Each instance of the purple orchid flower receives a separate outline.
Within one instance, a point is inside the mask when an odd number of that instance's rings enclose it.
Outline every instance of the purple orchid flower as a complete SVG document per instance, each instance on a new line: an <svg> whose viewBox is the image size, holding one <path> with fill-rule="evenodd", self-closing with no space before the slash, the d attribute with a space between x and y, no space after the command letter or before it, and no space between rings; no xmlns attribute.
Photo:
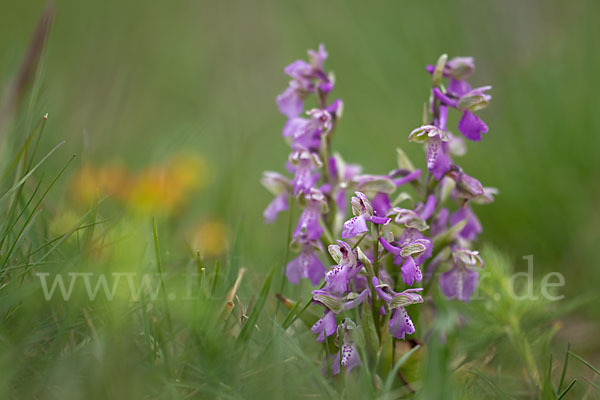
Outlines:
<svg viewBox="0 0 600 400"><path fill-rule="evenodd" d="M263 213L265 219L265 223L269 224L274 222L280 212L288 210L289 206L288 204L289 200L289 194L283 193L274 198L271 203L267 206Z"/></svg>
<svg viewBox="0 0 600 400"><path fill-rule="evenodd" d="M454 265L451 269L440 276L439 284L442 292L448 299L456 298L456 299L464 302L468 302L477 285L478 277L478 272L465 268Z"/></svg>
<svg viewBox="0 0 600 400"><path fill-rule="evenodd" d="M483 186L477 179L470 176L466 174L461 170L457 171L453 171L448 175L454 180L456 184L456 188L454 194L456 198L468 200L484 196L486 196L485 190Z"/></svg>
<svg viewBox="0 0 600 400"><path fill-rule="evenodd" d="M346 293L349 281L360 271L357 267L357 256L354 250L345 242L338 240L338 245L330 245L328 248L329 253L337 264L327 273L325 279L326 283L323 289L325 291L335 295L342 295Z"/></svg>
<svg viewBox="0 0 600 400"><path fill-rule="evenodd" d="M369 231L366 222L367 220L365 215L360 215L351 218L344 223L343 228L341 235L342 239L348 239L364 233Z"/></svg>
<svg viewBox="0 0 600 400"><path fill-rule="evenodd" d="M427 259L431 258L433 249L433 242L419 231L418 229L412 228L406 228L403 232L397 242L402 248L412 245L416 244L424 246L425 250L420 254L421 248L419 245L419 250L414 254L415 249L410 250L406 250L407 253L412 253L415 258L415 261L419 266L423 264Z"/></svg>
<svg viewBox="0 0 600 400"><path fill-rule="evenodd" d="M283 132L283 137L292 137L292 147L296 149L307 149L313 152L318 152L321 146L321 137L331 129L331 124L332 116L327 110L314 109L307 112L309 119L296 117L289 120L284 127Z"/></svg>
<svg viewBox="0 0 600 400"><path fill-rule="evenodd" d="M318 51L308 50L309 62L302 60L296 60L285 68L284 72L292 78L287 89L277 97L276 101L281 113L289 118L294 118L299 116L303 109L303 101L309 94L314 93L316 89L315 80L319 81L319 88L322 92L329 93L333 88L333 84L323 69L323 64L327 57L327 53L323 44L320 44Z"/></svg>
<svg viewBox="0 0 600 400"><path fill-rule="evenodd" d="M422 142L427 143L427 167L429 172L439 181L450 169L450 160L444 149L444 143L448 141L448 136L446 131L434 125L424 125L413 130L409 135L409 141Z"/></svg>
<svg viewBox="0 0 600 400"><path fill-rule="evenodd" d="M472 57L454 57L454 58L446 62L442 71L442 76L446 78L451 78L458 81L463 81L471 75L475 68L474 61ZM427 65L426 70L432 75L436 67L433 65Z"/></svg>
<svg viewBox="0 0 600 400"><path fill-rule="evenodd" d="M328 54L325 48L324 44L320 44L317 51L313 50L309 50L307 51L309 58L310 65L312 66L313 70L319 72L323 71L323 65L328 56Z"/></svg>
<svg viewBox="0 0 600 400"><path fill-rule="evenodd" d="M431 241L425 238L411 239L411 241L403 244L399 247L394 246L383 238L380 238L380 242L385 250L394 256L394 264L401 265L401 276L403 281L406 285L411 286L416 282L421 282L423 275L416 261L423 262L428 249L431 245Z"/></svg>
<svg viewBox="0 0 600 400"><path fill-rule="evenodd" d="M394 246L384 238L380 238L380 242L385 250L394 256L394 265L401 265L401 276L405 284L412 286L415 282L420 282L423 276L419 266L432 256L433 245L431 240L425 237L418 229L412 228L406 228Z"/></svg>
<svg viewBox="0 0 600 400"><path fill-rule="evenodd" d="M411 320L406 311L405 306L423 302L423 298L417 293L423 290L422 288L408 289L402 292L397 293L390 289L388 285L380 284L377 277L372 277L372 283L379 297L389 304L390 309L393 313L388 326L389 331L392 336L399 339L404 339L405 335L415 333L414 325Z"/></svg>
<svg viewBox="0 0 600 400"><path fill-rule="evenodd" d="M412 171L406 171L409 173L404 174L401 178L395 179L394 182L397 187L401 186L405 184L419 179L421 175L421 171L422 170L418 169L417 170L410 172Z"/></svg>
<svg viewBox="0 0 600 400"><path fill-rule="evenodd" d="M356 196L352 197L352 201L351 201L354 217L344 223L343 231L341 235L343 239L351 238L368 231L366 223L368 221L375 224L386 225L391 222L391 218L374 216L374 212L369 200L365 194L361 192L355 192Z"/></svg>
<svg viewBox="0 0 600 400"><path fill-rule="evenodd" d="M409 286L412 286L415 281L420 282L423 277L420 268L416 265L415 261L412 256L408 256L402 265L401 270L401 276L404 283Z"/></svg>
<svg viewBox="0 0 600 400"><path fill-rule="evenodd" d="M308 193L315 183L315 176L313 172L315 168L320 168L322 164L318 156L304 148L298 148L297 150L290 154L289 161L294 168L295 166L295 175L292 183L293 185L293 194L295 196L302 192Z"/></svg>
<svg viewBox="0 0 600 400"><path fill-rule="evenodd" d="M271 223L275 221L279 213L287 210L289 206L288 203L290 194L292 189L292 185L289 179L278 173L274 172L266 171L263 175L261 182L265 188L275 195L275 197L272 202L268 205L263 214L266 223Z"/></svg>
<svg viewBox="0 0 600 400"><path fill-rule="evenodd" d="M473 89L466 81L475 68L472 57L457 57L446 62L442 70L442 76L450 79L446 94L436 87L433 91L434 95L442 104L440 111L447 106L455 108L464 113L458 125L458 130L467 138L474 141L481 141L481 134L488 133L488 127L481 119L474 114L474 111L484 107L489 103L491 96L486 93L484 93L492 87L486 86ZM428 65L427 69L429 73L433 74L435 69L434 65ZM438 121L438 122L445 130L445 121Z"/></svg>
<svg viewBox="0 0 600 400"><path fill-rule="evenodd" d="M486 106L491 99L490 95L486 93L492 86L485 86L474 89L462 95L456 100L445 94L437 87L433 89L434 96L444 104L450 107L455 108L463 112L461 119L458 125L459 131L468 139L475 141L481 141L481 134L488 133L488 126L478 117L473 112Z"/></svg>
<svg viewBox="0 0 600 400"><path fill-rule="evenodd" d="M458 130L468 139L475 141L481 141L481 134L487 133L489 129L485 122L478 117L470 110L466 109L463 113L462 117L458 124Z"/></svg>
<svg viewBox="0 0 600 400"><path fill-rule="evenodd" d="M306 202L306 206L301 215L292 237L294 242L305 244L319 239L323 232L323 229L320 224L319 219L320 215L325 203L325 199L322 193L317 189L312 188L304 197Z"/></svg>
<svg viewBox="0 0 600 400"><path fill-rule="evenodd" d="M327 337L331 336L337 332L337 324L336 320L335 315L332 311L326 309L324 316L315 323L311 328L311 333L318 334L317 341L324 342L326 333Z"/></svg>
<svg viewBox="0 0 600 400"><path fill-rule="evenodd" d="M388 213L389 216L394 217L394 221L396 224L405 226L407 228L414 228L423 231L428 229L428 226L424 220L420 216L420 215L413 210L394 207Z"/></svg>
<svg viewBox="0 0 600 400"><path fill-rule="evenodd" d="M398 339L405 339L405 335L409 335L415 333L415 328L413 323L404 307L399 307L394 310L392 317L389 322L389 331L392 336Z"/></svg>
<svg viewBox="0 0 600 400"><path fill-rule="evenodd" d="M374 215L379 216L386 216L389 211L392 207L390 199L387 194L382 192L378 192L372 199L371 204L373 209Z"/></svg>
<svg viewBox="0 0 600 400"><path fill-rule="evenodd" d="M446 154L443 147L443 143L440 137L437 136L430 139L428 143L427 150L427 164L428 170L434 177L438 181L449 171L450 167L450 159Z"/></svg>
<svg viewBox="0 0 600 400"><path fill-rule="evenodd" d="M429 195L425 203L419 203L415 209L415 211L421 219L426 220L430 218L433 214L437 203L436 199L434 195Z"/></svg>
<svg viewBox="0 0 600 400"><path fill-rule="evenodd" d="M450 216L449 210L444 207L435 215L431 224L430 231L431 236L434 237L445 231L447 228Z"/></svg>
<svg viewBox="0 0 600 400"><path fill-rule="evenodd" d="M344 343L341 348L339 352L331 357L331 370L334 375L340 374L340 365L345 368L348 374L349 374L352 369L361 365L360 359L355 345L348 343Z"/></svg>
<svg viewBox="0 0 600 400"><path fill-rule="evenodd" d="M466 240L475 240L482 231L482 226L479 220L468 204L462 207L450 217L450 221L451 227L466 219L466 224L463 229L459 233L459 237L460 237Z"/></svg>
<svg viewBox="0 0 600 400"><path fill-rule="evenodd" d="M276 100L280 112L289 118L293 118L297 117L302 113L303 107L303 101L307 94L315 90L311 85L304 87L296 81L291 81L288 87L285 91L278 96Z"/></svg>
<svg viewBox="0 0 600 400"><path fill-rule="evenodd" d="M310 280L313 285L317 285L325 275L325 267L318 257L315 252L315 244L304 244L301 251L298 256L287 264L286 269L286 277L291 283L297 285L303 277Z"/></svg>
<svg viewBox="0 0 600 400"><path fill-rule="evenodd" d="M472 268L483 268L484 263L477 251L473 251L465 249L457 249L453 251L454 264L451 269L441 275L439 283L442 293L449 299L455 298L464 302L469 302L472 295L477 285L478 277L478 272Z"/></svg>

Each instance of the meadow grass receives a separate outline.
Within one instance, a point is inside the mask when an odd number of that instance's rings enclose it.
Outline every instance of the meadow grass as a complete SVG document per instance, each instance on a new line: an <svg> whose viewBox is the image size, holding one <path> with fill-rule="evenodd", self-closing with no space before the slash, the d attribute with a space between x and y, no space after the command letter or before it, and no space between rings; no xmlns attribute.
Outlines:
<svg viewBox="0 0 600 400"><path fill-rule="evenodd" d="M313 19L309 5L282 4L196 6L174 3L167 14L154 3L140 9L109 2L103 6L64 3L48 56L36 43L45 42L45 18L30 48L27 43L42 7L35 3L10 6L22 19L0 16L7 32L20 33L13 43L3 34L0 43L15 54L3 53L2 74L8 95L3 99L0 131L0 398L22 399L141 398L349 398L507 398L574 399L598 397L597 297L597 214L598 142L598 115L592 111L598 61L592 16L598 5L590 2L512 7L534 22L524 24L509 10L460 2L455 6L435 1L426 4L372 8L356 3L331 2ZM425 308L415 320L418 336L404 343L387 337L384 345L397 349L378 361L379 376L372 365L332 378L322 362L330 348L316 343L309 327L319 317L310 302L310 286L282 284L292 212L271 229L259 223L267 197L258 186L259 172L278 164L285 148L278 142L281 122L275 115L273 99L282 82L270 78L300 50L322 39L341 52L333 67L349 84L339 89L353 112L341 127L343 153L380 172L390 169L376 154L399 143L420 113L413 101L424 88L405 77L420 74L423 63L443 51L476 53L483 60L498 92L496 114L488 115L495 132L488 147L465 163L503 191L493 210L481 210L486 227L484 257L489 275L479 286L477 302L446 302L436 288L431 296L437 312ZM94 192L82 202L71 201L76 173L111 160L117 147L131 170L124 186L136 181L139 196ZM567 278L565 301L547 301L541 292L541 277L536 274L532 300L515 300L509 292L509 276L523 269L525 254L534 254L543 272L562 271ZM69 273L88 274L93 289L103 273L110 289L118 274L131 274L136 289L147 275L152 289L132 300L128 277L123 275L110 300L101 288L92 300L80 275L67 301L58 287L49 301L44 294L39 273L46 273L49 285L59 273L68 285ZM187 189L164 156L192 147L207 159L212 181L204 189ZM183 237L206 214L224 221L228 245L214 244L202 249ZM111 20L113 31L96 22L89 25L90 35L79 35L78 17L85 21ZM291 42L284 52L262 53L254 41L270 42L270 48ZM220 237L218 224L203 224L200 239ZM37 69L22 68L17 61L32 48ZM166 60L178 57L176 48L190 55L174 71ZM193 38L209 36L219 31L219 46ZM213 20L231 23L234 33L224 33ZM92 144L87 143L81 128L91 129ZM270 16L269 23L258 27L260 15ZM432 30L423 30L423 18L431 19ZM21 74L27 78L24 86L13 85ZM170 36L165 37L157 20L167 25ZM189 85L200 78L203 93ZM118 180L114 169L109 169L108 182ZM367 56L356 65L357 48ZM148 201L148 190L161 195ZM137 95L126 98L125 87ZM402 24L392 18L403 13ZM131 19L143 15L132 27Z"/></svg>

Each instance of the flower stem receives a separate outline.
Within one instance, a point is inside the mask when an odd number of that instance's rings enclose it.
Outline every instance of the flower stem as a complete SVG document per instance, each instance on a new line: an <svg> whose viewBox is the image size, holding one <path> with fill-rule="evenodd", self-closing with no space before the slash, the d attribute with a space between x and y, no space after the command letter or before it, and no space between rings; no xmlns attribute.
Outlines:
<svg viewBox="0 0 600 400"><path fill-rule="evenodd" d="M279 293L283 293L287 280L285 274L285 270L288 262L289 256L289 251L291 243L292 235L293 213L294 199L290 196L288 202L290 205L288 213L288 226L287 239L284 253L284 257L282 267L280 288L279 289ZM280 304L280 302L277 302L275 313L277 317Z"/></svg>

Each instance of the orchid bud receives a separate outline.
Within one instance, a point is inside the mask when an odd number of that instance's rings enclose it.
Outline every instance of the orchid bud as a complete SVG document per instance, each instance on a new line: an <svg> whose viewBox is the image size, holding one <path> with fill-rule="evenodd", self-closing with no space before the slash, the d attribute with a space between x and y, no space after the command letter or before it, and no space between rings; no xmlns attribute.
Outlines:
<svg viewBox="0 0 600 400"><path fill-rule="evenodd" d="M434 87L438 87L440 85L444 69L446 65L447 58L448 58L447 54L442 54L439 58L436 64L435 70L434 70L432 78L432 84Z"/></svg>
<svg viewBox="0 0 600 400"><path fill-rule="evenodd" d="M455 79L460 80L464 80L471 75L475 68L474 62L472 57L455 57L448 61L446 65L448 73Z"/></svg>

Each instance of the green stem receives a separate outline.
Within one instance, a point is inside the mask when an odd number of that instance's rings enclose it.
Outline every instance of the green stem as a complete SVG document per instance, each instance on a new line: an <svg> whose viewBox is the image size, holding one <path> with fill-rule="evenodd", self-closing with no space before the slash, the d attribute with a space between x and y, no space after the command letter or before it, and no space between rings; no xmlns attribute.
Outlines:
<svg viewBox="0 0 600 400"><path fill-rule="evenodd" d="M380 230L379 225L375 224L371 224L371 231L372 235L374 252L373 257L373 269L371 273L370 280L372 280L373 276L379 277L379 246ZM381 329L380 320L378 312L380 303L376 300L377 298L375 290L372 284L371 286L372 310L373 318L378 335L381 340Z"/></svg>
<svg viewBox="0 0 600 400"><path fill-rule="evenodd" d="M289 204L288 219L288 228L286 245L285 247L283 263L281 271L281 281L279 291L280 295L284 291L287 280L285 274L286 265L287 265L289 257L289 251L291 243L292 235L293 212L294 200L293 196L289 196L288 200ZM277 317L280 304L280 302L277 302L275 313Z"/></svg>

